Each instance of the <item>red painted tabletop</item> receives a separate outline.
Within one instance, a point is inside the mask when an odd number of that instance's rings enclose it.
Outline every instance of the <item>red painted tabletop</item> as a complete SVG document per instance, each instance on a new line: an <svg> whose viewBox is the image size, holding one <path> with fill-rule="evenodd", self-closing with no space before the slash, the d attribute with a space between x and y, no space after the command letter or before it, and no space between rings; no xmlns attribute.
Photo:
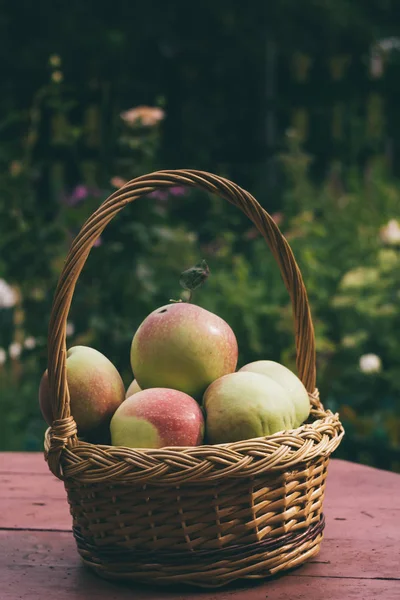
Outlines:
<svg viewBox="0 0 400 600"><path fill-rule="evenodd" d="M324 508L327 524L320 554L298 569L274 579L255 584L237 585L218 590L195 590L181 587L155 588L106 582L94 575L81 564L71 532L71 521L63 485L49 471L41 454L15 453L0 453L0 600L46 600L51 597L60 600L159 600L164 598L168 600L321 600L368 600L378 598L382 600L400 600L400 475L334 459L330 464Z"/></svg>

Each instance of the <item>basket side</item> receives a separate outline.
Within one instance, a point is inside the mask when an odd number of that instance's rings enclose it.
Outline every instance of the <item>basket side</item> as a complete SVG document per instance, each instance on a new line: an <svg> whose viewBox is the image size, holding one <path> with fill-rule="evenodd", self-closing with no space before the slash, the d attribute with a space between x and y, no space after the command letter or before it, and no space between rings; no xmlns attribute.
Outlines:
<svg viewBox="0 0 400 600"><path fill-rule="evenodd" d="M206 486L189 483L168 488L146 485L141 486L94 484L81 487L69 481L66 486L74 522L74 532L79 552L86 563L104 577L162 583L182 582L208 586L222 585L239 578L265 577L299 564L318 551L324 525L322 510L328 459L320 457L296 469L284 473L262 474L254 478L229 480Z"/></svg>

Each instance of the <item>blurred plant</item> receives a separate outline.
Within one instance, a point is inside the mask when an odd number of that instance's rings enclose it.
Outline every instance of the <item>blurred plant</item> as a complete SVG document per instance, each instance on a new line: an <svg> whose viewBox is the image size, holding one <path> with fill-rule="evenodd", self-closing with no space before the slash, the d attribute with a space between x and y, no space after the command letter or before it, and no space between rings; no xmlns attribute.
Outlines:
<svg viewBox="0 0 400 600"><path fill-rule="evenodd" d="M10 122L18 124L20 134L0 143L0 188L1 192L0 211L0 408L1 415L0 448L41 449L43 427L37 404L37 390L41 374L46 365L46 324L50 314L52 295L70 244L84 222L110 192L108 181L115 187L123 186L128 179L157 168L157 155L161 131L157 125L165 116L164 109L141 107L122 113L116 132L116 159L108 167L119 173L111 178L105 172L88 171L86 163L78 164L75 178L68 183L59 162L43 162L43 145L63 147L72 156L79 156L84 132L82 126L69 118L76 102L61 73L62 61L57 54L49 58L50 80L34 97L29 114L16 112ZM169 217L169 198L183 198L188 193L184 187L176 186L169 190L157 190L150 201L135 204L136 218L117 218L96 242L76 291L67 330L68 344L90 344L102 350L114 361L128 381L132 377L129 372L128 347L135 328L146 312L179 289L178 277L183 267L196 261L196 236L180 224L171 223ZM51 139L47 137L49 123L52 128Z"/></svg>
<svg viewBox="0 0 400 600"><path fill-rule="evenodd" d="M399 244L400 184L390 178L381 159L372 159L364 172L336 163L322 184L316 184L309 175L313 159L303 152L297 132L290 130L280 161L285 177L281 206L273 216L292 246L308 290L316 333L319 387L325 404L341 413L347 432L341 455L394 469L400 447L400 343L397 333L400 328L400 248ZM224 200L179 186L158 188L117 216L98 239L78 282L67 326L67 344L90 344L106 354L120 370L127 384L130 380L129 347L135 329L150 311L172 298L188 299L179 287L180 273L204 257L212 270L207 286L198 290L194 301L226 318L238 337L241 364L264 357L279 360L295 370L292 313L288 294L262 235ZM74 103L71 93L53 80L36 96L30 116L18 115L22 132L18 142L0 143L0 159L5 164L0 173L0 330L0 373L1 443L3 448L41 448L43 427L37 408L37 386L46 362L45 326L50 313L52 294L70 244L84 221L110 192L125 185L133 177L157 169L161 124L166 114L161 107L131 109L118 118L114 157L107 167L88 172L84 164L78 164L75 178L68 183L41 160L40 145L44 143L41 123L56 114L68 115ZM64 129L57 141L78 157L83 133L78 123ZM61 62L52 58L52 69L61 69Z"/></svg>
<svg viewBox="0 0 400 600"><path fill-rule="evenodd" d="M315 185L309 175L310 157L304 155L295 132L290 131L286 153L280 156L287 180L279 223L294 252L303 274L311 304L316 336L318 376L317 383L325 404L333 410L339 410L348 433L340 451L342 456L387 468L398 468L400 452L400 341L398 335L400 327L400 250L397 240L400 211L400 185L390 177L380 159L373 160L363 174L352 168L346 169L336 163L323 185ZM240 235L220 231L214 242L206 247L221 266L218 270L212 265L213 274L207 285L210 292L198 299L203 305L224 315L238 336L242 362L264 357L280 360L295 370L292 315L289 300L273 260L258 232L252 228Z"/></svg>
<svg viewBox="0 0 400 600"><path fill-rule="evenodd" d="M348 435L343 446L342 452L352 451L352 459L366 460L372 463L383 458L375 456L376 441L382 446L386 462L379 464L387 468L390 464L397 464L400 448L400 341L397 334L400 326L400 262L399 241L400 185L388 175L382 159L373 159L363 174L351 168L346 170L335 164L325 184L317 187L309 182L289 184L288 188L290 213L285 233L291 244L301 268L309 293L316 329L318 360L318 384L328 406L341 412ZM285 156L286 172L290 180L307 174L293 167ZM294 136L289 139L289 155L291 159L300 152ZM309 197L305 200L296 190L304 190L308 188Z"/></svg>

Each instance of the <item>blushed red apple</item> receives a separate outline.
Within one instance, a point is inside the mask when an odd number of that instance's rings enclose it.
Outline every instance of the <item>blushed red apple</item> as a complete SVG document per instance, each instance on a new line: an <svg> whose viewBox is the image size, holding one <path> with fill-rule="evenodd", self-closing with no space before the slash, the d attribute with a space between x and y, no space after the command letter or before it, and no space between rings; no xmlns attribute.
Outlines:
<svg viewBox="0 0 400 600"><path fill-rule="evenodd" d="M176 390L163 388L151 388L137 393L124 401L116 411L111 421L110 427L112 444L118 446L123 446L135 448L159 448L167 446L196 446L202 443L204 432L204 418L200 407L196 401L185 393Z"/></svg>
<svg viewBox="0 0 400 600"><path fill-rule="evenodd" d="M125 391L123 382L116 368L103 354L92 348L83 346L77 346L68 350L66 364L68 386L70 395L71 413L77 424L79 433L83 434L101 427L109 422L113 414L125 398ZM39 391L39 401L43 417L50 426L53 419L47 369L41 380Z"/></svg>
<svg viewBox="0 0 400 600"><path fill-rule="evenodd" d="M198 400L210 383L222 376L235 371L238 357L238 347L236 338L230 326L218 316L196 305L182 302L164 306L154 311L142 322L133 339L131 349L131 365L139 386L143 389L155 387L172 388L186 393Z"/></svg>

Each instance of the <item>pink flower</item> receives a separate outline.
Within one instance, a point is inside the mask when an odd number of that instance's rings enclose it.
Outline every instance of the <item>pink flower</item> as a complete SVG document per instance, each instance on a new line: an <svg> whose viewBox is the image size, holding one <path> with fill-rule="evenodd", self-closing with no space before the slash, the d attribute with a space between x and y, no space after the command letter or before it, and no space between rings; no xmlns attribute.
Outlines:
<svg viewBox="0 0 400 600"><path fill-rule="evenodd" d="M120 188L124 186L124 185L129 181L119 176L114 176L110 181L110 183L113 187L118 188Z"/></svg>
<svg viewBox="0 0 400 600"><path fill-rule="evenodd" d="M120 114L121 119L128 125L134 125L138 124L143 125L146 127L151 127L154 125L156 125L165 118L165 113L162 108L160 108L149 106L137 106L136 108L132 108Z"/></svg>
<svg viewBox="0 0 400 600"><path fill-rule="evenodd" d="M90 196L95 197L99 197L101 194L101 190L96 187L90 187L83 184L78 184L72 191L71 195L64 195L61 200L68 206L74 207L81 203Z"/></svg>
<svg viewBox="0 0 400 600"><path fill-rule="evenodd" d="M98 247L102 245L102 241L101 237L98 237L95 241L93 245L93 247Z"/></svg>
<svg viewBox="0 0 400 600"><path fill-rule="evenodd" d="M128 125L132 126L138 124L145 126L153 126L157 124L165 118L165 112L161 108L155 107L142 106L138 106L138 107L125 111L120 114L121 119Z"/></svg>
<svg viewBox="0 0 400 600"><path fill-rule="evenodd" d="M183 186L174 186L170 188L169 189L169 193L174 196L182 196L186 195L186 188Z"/></svg>
<svg viewBox="0 0 400 600"><path fill-rule="evenodd" d="M79 201L85 199L89 194L89 189L85 186L81 184L76 186L71 195L71 196L74 200Z"/></svg>
<svg viewBox="0 0 400 600"><path fill-rule="evenodd" d="M245 239L249 240L253 240L260 236L260 233L257 228L253 227L246 231L244 235Z"/></svg>
<svg viewBox="0 0 400 600"><path fill-rule="evenodd" d="M149 194L149 197L154 198L154 199L163 201L167 200L168 196L169 195L168 190L155 190Z"/></svg>
<svg viewBox="0 0 400 600"><path fill-rule="evenodd" d="M167 200L170 195L178 197L186 195L186 188L183 186L172 186L171 188L156 190L150 193L148 197L154 198L157 200L163 201Z"/></svg>
<svg viewBox="0 0 400 600"><path fill-rule="evenodd" d="M282 212L278 212L271 214L271 216L274 221L278 226L283 222L284 216Z"/></svg>

